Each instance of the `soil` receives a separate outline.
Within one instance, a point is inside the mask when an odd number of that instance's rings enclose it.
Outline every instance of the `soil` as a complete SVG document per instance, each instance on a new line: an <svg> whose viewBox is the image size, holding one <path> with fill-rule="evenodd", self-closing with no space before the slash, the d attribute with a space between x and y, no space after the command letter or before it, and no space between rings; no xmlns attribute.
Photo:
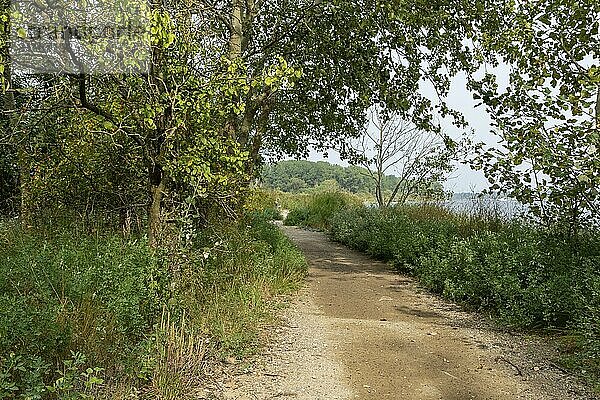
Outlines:
<svg viewBox="0 0 600 400"><path fill-rule="evenodd" d="M305 287L282 316L282 325L269 330L271 346L247 365L231 365L230 378L222 382L220 397L227 400L270 399L324 400L349 399L379 400L392 399L414 400L521 399L543 400L550 399L598 399L584 385L553 362L558 350L542 338L515 333L504 333L480 316L463 311L460 307L427 293L410 277L399 275L384 264L329 240L323 233L285 227L284 231L304 252L310 265L309 276Z"/></svg>

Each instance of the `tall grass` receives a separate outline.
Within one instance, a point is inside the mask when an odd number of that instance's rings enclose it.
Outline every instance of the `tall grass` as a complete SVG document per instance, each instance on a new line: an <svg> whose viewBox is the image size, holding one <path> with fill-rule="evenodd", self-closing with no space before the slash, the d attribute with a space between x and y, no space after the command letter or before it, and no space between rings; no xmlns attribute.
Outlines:
<svg viewBox="0 0 600 400"><path fill-rule="evenodd" d="M273 307L281 295L294 290L304 277L306 266L302 255L274 226L262 219L249 217L237 223L222 224L200 232L196 243L188 248L172 248L168 251L152 252L142 238L125 238L115 233L90 234L72 227L24 231L14 223L0 221L0 398L33 399L74 398L121 398L129 396L158 399L197 398L194 392L202 383L208 362L228 355L241 356L252 351L259 342L260 328L271 321Z"/></svg>

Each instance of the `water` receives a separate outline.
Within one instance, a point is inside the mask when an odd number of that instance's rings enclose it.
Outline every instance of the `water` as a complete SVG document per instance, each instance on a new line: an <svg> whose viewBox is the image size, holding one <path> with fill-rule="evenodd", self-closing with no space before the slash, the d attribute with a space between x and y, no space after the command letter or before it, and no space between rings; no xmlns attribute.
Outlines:
<svg viewBox="0 0 600 400"><path fill-rule="evenodd" d="M506 198L500 198L488 196L477 197L476 195L471 197L459 196L454 195L452 199L442 202L443 206L453 212L462 214L473 215L497 216L503 218L512 219L527 214L527 207L514 199Z"/></svg>

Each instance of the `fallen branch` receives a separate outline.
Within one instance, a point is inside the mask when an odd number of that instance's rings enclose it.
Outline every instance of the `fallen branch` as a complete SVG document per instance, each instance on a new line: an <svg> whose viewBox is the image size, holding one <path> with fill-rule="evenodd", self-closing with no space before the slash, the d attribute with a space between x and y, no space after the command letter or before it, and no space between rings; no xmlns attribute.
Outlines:
<svg viewBox="0 0 600 400"><path fill-rule="evenodd" d="M552 362L549 362L549 365L554 368L557 369L562 372L568 375L570 375L570 372L556 364Z"/></svg>
<svg viewBox="0 0 600 400"><path fill-rule="evenodd" d="M517 375L522 376L523 376L521 369L516 365L503 357L497 357L495 361L497 362L499 361L503 361L508 364L512 366L517 372Z"/></svg>
<svg viewBox="0 0 600 400"><path fill-rule="evenodd" d="M461 379L447 372L442 370L441 372L455 379L459 380Z"/></svg>

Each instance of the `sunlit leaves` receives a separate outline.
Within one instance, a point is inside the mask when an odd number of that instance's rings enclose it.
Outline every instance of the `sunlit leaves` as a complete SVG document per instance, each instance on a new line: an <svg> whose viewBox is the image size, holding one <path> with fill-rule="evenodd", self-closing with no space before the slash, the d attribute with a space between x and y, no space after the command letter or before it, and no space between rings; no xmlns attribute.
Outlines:
<svg viewBox="0 0 600 400"><path fill-rule="evenodd" d="M151 10L150 17L150 40L152 44L167 48L172 45L176 38L175 31L174 22L168 13L159 9Z"/></svg>
<svg viewBox="0 0 600 400"><path fill-rule="evenodd" d="M599 223L596 212L600 198L600 159L594 150L599 143L595 109L600 88L597 70L600 57L598 22L600 18L600 3L594 0L575 2L563 0L537 0L532 2L512 3L509 12L504 13L502 29L487 32L482 43L490 58L499 57L510 69L510 81L506 89L500 89L494 76L488 74L482 79L469 83L487 107L502 140L501 147L491 148L480 152L478 164L494 184L493 189L500 189L529 204L533 212L546 224L560 223L571 233L576 233L580 226Z"/></svg>

